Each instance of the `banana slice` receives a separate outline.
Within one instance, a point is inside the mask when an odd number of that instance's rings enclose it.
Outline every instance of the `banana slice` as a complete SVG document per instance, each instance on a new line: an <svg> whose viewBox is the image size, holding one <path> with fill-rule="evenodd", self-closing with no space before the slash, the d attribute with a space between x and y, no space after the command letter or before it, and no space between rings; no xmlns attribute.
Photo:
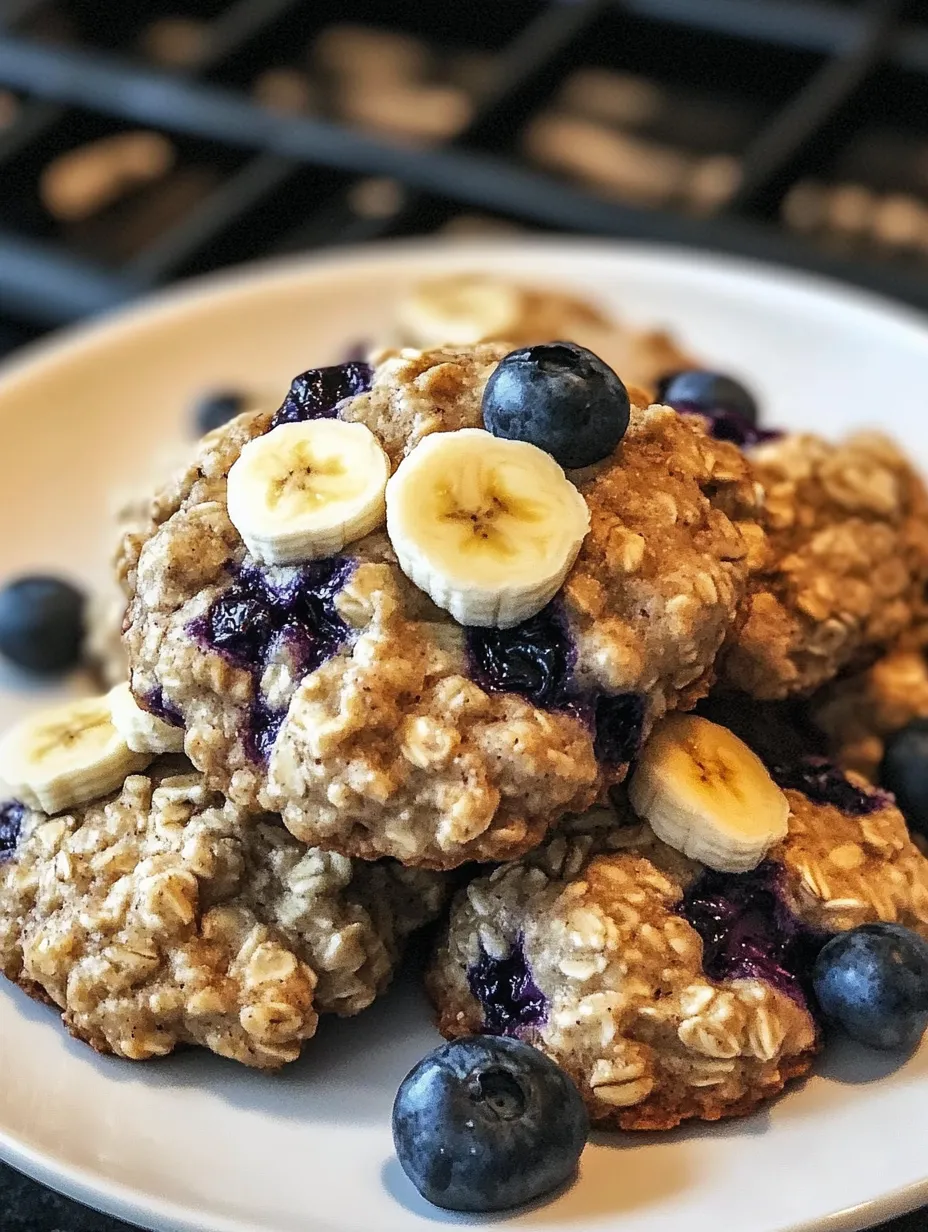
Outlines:
<svg viewBox="0 0 928 1232"><path fill-rule="evenodd" d="M573 563L591 523L586 501L553 458L532 444L498 438L479 428L427 435L404 460L386 486L387 530L402 570L438 604L463 625L508 628L537 613L558 591Z"/></svg>
<svg viewBox="0 0 928 1232"><path fill-rule="evenodd" d="M648 821L659 838L677 850L717 871L737 873L751 870L761 862L772 845L786 837L789 803L754 752L730 731L704 718L687 714L674 714L665 719L653 732L643 750L629 785L629 797L634 810Z"/></svg>
<svg viewBox="0 0 928 1232"><path fill-rule="evenodd" d="M467 275L462 277L437 279L420 283L398 304L397 313L402 331L418 347L429 347L442 344L471 345L488 339L505 338L508 332L516 327L522 314L522 297L518 288L480 276Z"/></svg>
<svg viewBox="0 0 928 1232"><path fill-rule="evenodd" d="M114 687L107 695L114 726L131 751L156 755L184 751L184 730L170 724L140 707L135 699L127 682Z"/></svg>
<svg viewBox="0 0 928 1232"><path fill-rule="evenodd" d="M0 777L15 796L29 806L51 814L94 800L120 787L127 776L142 769L152 761L151 753L133 752L114 726L109 698L105 696L75 701L29 717L12 728L0 742Z"/></svg>
<svg viewBox="0 0 928 1232"><path fill-rule="evenodd" d="M384 491L390 470L389 460L373 433L365 425L332 419L322 419L282 425L246 444L229 474L227 495L228 515L254 558L264 564L286 565L332 555L349 543L375 530L384 520Z"/></svg>

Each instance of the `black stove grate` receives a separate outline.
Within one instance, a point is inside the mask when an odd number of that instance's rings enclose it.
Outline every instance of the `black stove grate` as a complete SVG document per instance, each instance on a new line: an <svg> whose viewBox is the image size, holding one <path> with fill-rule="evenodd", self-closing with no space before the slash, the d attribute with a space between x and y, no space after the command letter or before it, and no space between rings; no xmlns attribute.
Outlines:
<svg viewBox="0 0 928 1232"><path fill-rule="evenodd" d="M928 2L892 0L508 0L506 5L427 6L405 0L209 0L0 0L0 350L40 331L126 300L176 278L251 257L387 236L524 227L661 240L759 257L835 275L928 308Z"/></svg>

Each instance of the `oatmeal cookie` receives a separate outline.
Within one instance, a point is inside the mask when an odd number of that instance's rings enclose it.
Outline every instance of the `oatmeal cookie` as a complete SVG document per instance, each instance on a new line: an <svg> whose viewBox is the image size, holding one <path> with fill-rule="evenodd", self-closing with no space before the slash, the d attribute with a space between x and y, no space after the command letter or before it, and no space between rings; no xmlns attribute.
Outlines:
<svg viewBox="0 0 928 1232"><path fill-rule="evenodd" d="M810 692L856 664L865 665L912 623L928 576L928 500L921 480L894 443L876 433L861 433L835 445L810 435L790 435L752 450L751 460L765 493L769 554L766 563L754 574L740 627L720 665L720 676L731 686L758 698L771 699Z"/></svg>
<svg viewBox="0 0 928 1232"><path fill-rule="evenodd" d="M617 798L615 816L599 810L566 821L552 839L523 860L478 878L459 894L426 981L447 1037L483 1031L515 1035L540 1048L573 1075L597 1124L628 1129L667 1129L690 1117L708 1120L747 1113L810 1067L819 1039L806 990L814 956L829 934L873 920L899 921L928 937L928 862L910 842L901 816L886 797L820 764L798 763L779 775L791 807L788 836L754 872L722 875L703 868L667 847Z"/></svg>
<svg viewBox="0 0 928 1232"><path fill-rule="evenodd" d="M652 401L661 379L676 371L700 366L669 333L662 330L639 331L617 321L586 299L548 288L522 286L484 275L462 275L423 282L410 289L397 305L400 344L424 349L449 344L475 344L499 339L518 347L565 339L581 344L607 362L629 386L637 386Z"/></svg>
<svg viewBox="0 0 928 1232"><path fill-rule="evenodd" d="M155 499L150 526L125 540L122 573L130 600L126 635L134 694L144 707L170 707L186 727L186 752L208 781L242 806L277 811L300 840L366 859L389 854L408 864L447 869L469 860L509 859L531 849L564 811L581 811L622 778L642 736L666 710L692 705L709 687L714 659L743 597L751 554L762 550L763 533L756 523L758 494L743 456L666 407L633 407L628 432L611 458L571 476L589 505L592 527L558 598L542 612L512 629L463 629L406 579L381 531L349 545L341 556L293 567L257 567L227 515L226 479L245 444L306 407L368 426L395 466L428 433L480 426L482 389L508 346L490 345L394 355L377 368L368 392L358 392L360 365L303 374L278 415L246 414L201 442L191 467Z"/></svg>
<svg viewBox="0 0 928 1232"><path fill-rule="evenodd" d="M865 670L842 677L821 689L808 701L809 718L826 739L828 750L838 763L876 782L886 739L915 719L928 718L928 623L921 619L895 643L886 654Z"/></svg>
<svg viewBox="0 0 928 1232"><path fill-rule="evenodd" d="M388 984L404 937L439 911L444 891L439 876L390 864L355 864L340 855L303 848L274 817L250 818L212 791L179 759L165 760L145 774L129 776L120 792L70 813L49 817L10 801L0 807L0 960L4 974L31 994L58 1006L70 1032L100 1051L138 1060L164 1055L182 1043L199 1045L247 1065L272 1069L298 1057L303 1042L315 1033L318 1013L356 1014Z"/></svg>

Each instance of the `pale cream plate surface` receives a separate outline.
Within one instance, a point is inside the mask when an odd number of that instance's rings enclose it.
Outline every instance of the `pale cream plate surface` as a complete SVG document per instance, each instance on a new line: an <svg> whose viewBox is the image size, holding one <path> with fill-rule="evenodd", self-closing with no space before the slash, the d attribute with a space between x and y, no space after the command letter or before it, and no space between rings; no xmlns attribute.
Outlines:
<svg viewBox="0 0 928 1232"><path fill-rule="evenodd" d="M641 324L667 323L698 353L750 382L762 398L768 422L833 434L857 424L880 424L928 463L928 331L916 316L826 283L681 251L582 243L507 242L501 245L375 247L318 261L261 267L199 284L43 346L6 370L0 382L0 576L38 567L64 571L93 584L105 574L110 509L187 439L190 401L203 389L241 386L277 402L295 372L340 358L347 346L380 336L401 286L425 274L472 268L584 289ZM438 1225L476 1223L432 1209L419 1199L393 1162L388 1119L394 1091L407 1069L437 1041L424 999L408 979L372 1011L349 1023L327 1021L301 1062L275 1078L252 1073L214 1057L191 1052L143 1067L100 1057L68 1038L52 1013L5 986L0 992L0 1156L61 1190L149 1228L207 1232L414 1232ZM618 1136L589 1146L578 1183L551 1204L506 1217L505 1225L528 1232L773 1232L857 1229L928 1200L928 1046L899 1067L844 1047L827 1056L814 1079L753 1119L659 1136ZM2 726L55 691L30 689L8 673L0 677L0 722Z"/></svg>

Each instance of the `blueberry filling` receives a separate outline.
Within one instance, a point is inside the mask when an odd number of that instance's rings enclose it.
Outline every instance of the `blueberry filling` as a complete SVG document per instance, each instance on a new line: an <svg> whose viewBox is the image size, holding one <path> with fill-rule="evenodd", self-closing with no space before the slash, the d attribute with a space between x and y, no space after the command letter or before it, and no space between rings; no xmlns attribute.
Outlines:
<svg viewBox="0 0 928 1232"><path fill-rule="evenodd" d="M563 615L557 603L551 603L534 616L509 629L485 628L467 628L466 645L473 678L487 692L515 692L538 707L554 708L566 706L571 700L571 678L576 656Z"/></svg>
<svg viewBox="0 0 928 1232"><path fill-rule="evenodd" d="M475 682L487 692L509 692L517 694L539 708L569 711L593 728L595 754L604 764L624 764L634 757L640 745L645 708L644 695L633 693L612 695L583 689L575 681L573 672L577 656L562 610L556 600L536 615L509 629L467 628L465 640L470 672Z"/></svg>
<svg viewBox="0 0 928 1232"><path fill-rule="evenodd" d="M162 687L157 687L145 695L144 701L145 707L148 711L172 726L184 727L184 720L182 714L170 701L165 698Z"/></svg>
<svg viewBox="0 0 928 1232"><path fill-rule="evenodd" d="M287 710L269 706L258 694L263 671L273 663L286 661L292 676L299 678L311 672L336 653L346 641L350 630L338 613L334 601L354 567L349 558L333 557L282 571L277 580L255 567L236 570L230 587L216 599L205 616L192 623L189 631L207 646L222 653L237 666L250 671L254 684L254 699L250 707L246 744L250 755L257 761L267 761Z"/></svg>
<svg viewBox="0 0 928 1232"><path fill-rule="evenodd" d="M22 824L26 811L25 807L20 801L11 800L0 803L0 861L7 859L11 856L15 849L19 839Z"/></svg>
<svg viewBox="0 0 928 1232"><path fill-rule="evenodd" d="M599 761L608 765L619 765L630 762L637 754L640 746L645 709L645 698L636 692L616 695L600 695L595 703L594 716L595 729L594 754Z"/></svg>
<svg viewBox="0 0 928 1232"><path fill-rule="evenodd" d="M887 806L891 799L886 793L878 790L868 792L850 782L839 768L825 758L809 756L786 764L775 764L770 766L771 775L781 788L799 791L814 803L832 806L849 816L865 816Z"/></svg>
<svg viewBox="0 0 928 1232"><path fill-rule="evenodd" d="M675 912L691 925L703 940L703 970L708 977L718 981L746 978L763 980L803 1005L808 1006L807 990L814 962L829 935L808 928L788 908L781 893L782 868L767 860L748 874L727 874L706 870L686 892Z"/></svg>
<svg viewBox="0 0 928 1232"><path fill-rule="evenodd" d="M542 1025L548 1016L548 1001L535 983L525 953L521 935L516 944L504 959L493 958L481 947L479 960L468 969L467 978L471 994L480 1001L483 1010L483 1030L489 1034L514 1036L531 1027Z"/></svg>
<svg viewBox="0 0 928 1232"><path fill-rule="evenodd" d="M371 390L373 371L369 364L354 359L345 363L329 367L308 370L294 378L287 396L272 420L271 429L285 423L300 422L320 418L332 418L336 416L340 404L347 399Z"/></svg>

